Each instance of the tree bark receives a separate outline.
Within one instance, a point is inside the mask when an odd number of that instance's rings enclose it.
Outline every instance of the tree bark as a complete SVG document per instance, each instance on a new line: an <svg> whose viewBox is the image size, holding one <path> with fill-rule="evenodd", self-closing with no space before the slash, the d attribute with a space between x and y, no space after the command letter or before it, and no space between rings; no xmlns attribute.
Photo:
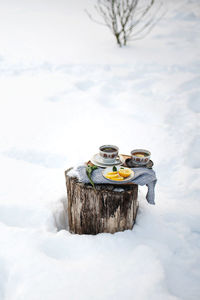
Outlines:
<svg viewBox="0 0 200 300"><path fill-rule="evenodd" d="M69 229L71 233L82 234L95 234L104 232L111 233L132 229L136 218L138 206L138 202L137 198L138 194L138 185L132 184L119 185L109 184L101 184L95 185L96 189L95 191L90 184L81 183L75 178L68 176L67 174L69 170L68 169L65 173L68 199L68 213Z"/></svg>

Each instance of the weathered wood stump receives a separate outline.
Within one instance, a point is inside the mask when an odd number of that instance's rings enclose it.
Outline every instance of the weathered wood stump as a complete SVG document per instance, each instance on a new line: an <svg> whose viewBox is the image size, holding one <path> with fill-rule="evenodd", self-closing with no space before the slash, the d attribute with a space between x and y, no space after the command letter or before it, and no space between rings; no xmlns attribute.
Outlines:
<svg viewBox="0 0 200 300"><path fill-rule="evenodd" d="M138 185L134 184L119 185L105 184L100 184L96 185L96 190L94 190L90 184L79 183L77 179L66 175L70 169L65 172L68 200L68 215L69 229L71 233L82 234L95 234L104 232L111 233L132 229L136 218L138 206L138 202L137 198L138 194Z"/></svg>

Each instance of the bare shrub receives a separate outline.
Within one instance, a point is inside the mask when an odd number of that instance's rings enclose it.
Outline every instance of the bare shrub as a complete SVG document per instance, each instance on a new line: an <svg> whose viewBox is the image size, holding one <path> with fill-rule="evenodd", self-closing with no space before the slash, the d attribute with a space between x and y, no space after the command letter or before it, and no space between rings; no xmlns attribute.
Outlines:
<svg viewBox="0 0 200 300"><path fill-rule="evenodd" d="M128 41L133 40L144 38L152 29L161 17L157 15L162 5L162 1L150 0L97 0L97 1L94 7L98 14L101 18L101 21L95 19L86 9L86 12L90 18L92 20L99 24L107 26L115 37L118 45L121 47L126 45Z"/></svg>

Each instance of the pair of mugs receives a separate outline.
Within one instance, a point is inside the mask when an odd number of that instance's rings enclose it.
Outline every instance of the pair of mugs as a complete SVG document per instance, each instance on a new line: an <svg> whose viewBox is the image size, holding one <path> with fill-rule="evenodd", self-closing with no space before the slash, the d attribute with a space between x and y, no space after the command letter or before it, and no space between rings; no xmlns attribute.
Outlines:
<svg viewBox="0 0 200 300"><path fill-rule="evenodd" d="M118 157L119 152L119 148L117 146L113 145L104 145L99 147L99 154L101 158L104 163L114 163ZM131 157L133 162L137 164L145 165L149 162L151 154L148 150L140 149L136 149L131 151Z"/></svg>

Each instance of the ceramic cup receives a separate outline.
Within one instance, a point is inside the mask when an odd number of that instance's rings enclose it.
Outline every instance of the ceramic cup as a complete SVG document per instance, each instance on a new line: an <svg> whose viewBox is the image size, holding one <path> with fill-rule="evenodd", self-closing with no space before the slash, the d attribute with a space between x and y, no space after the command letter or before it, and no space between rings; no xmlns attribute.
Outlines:
<svg viewBox="0 0 200 300"><path fill-rule="evenodd" d="M104 145L99 147L99 154L103 162L107 162L111 163L109 162L114 162L118 156L118 154L119 148L117 146L113 145Z"/></svg>
<svg viewBox="0 0 200 300"><path fill-rule="evenodd" d="M151 155L150 151L143 149L136 149L131 151L131 156L133 163L135 163L141 165L145 165L149 162Z"/></svg>

